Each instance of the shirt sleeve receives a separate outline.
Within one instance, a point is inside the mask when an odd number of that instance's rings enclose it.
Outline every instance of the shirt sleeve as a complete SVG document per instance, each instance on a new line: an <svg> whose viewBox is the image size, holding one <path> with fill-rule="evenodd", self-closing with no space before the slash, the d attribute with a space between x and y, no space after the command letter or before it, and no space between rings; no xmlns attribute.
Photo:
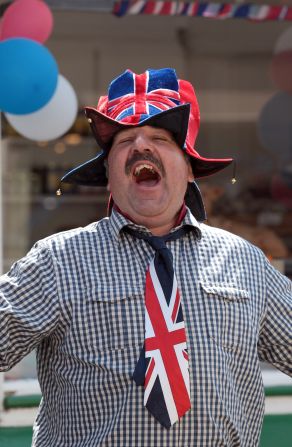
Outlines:
<svg viewBox="0 0 292 447"><path fill-rule="evenodd" d="M270 263L266 260L266 309L260 333L258 349L260 359L265 361L271 364L288 375L292 375L292 283L289 279L273 268Z"/></svg>
<svg viewBox="0 0 292 447"><path fill-rule="evenodd" d="M40 243L34 246L26 256L14 264L8 273L0 277L0 371L5 371L11 368L27 354L36 347L41 340L52 332L56 328L59 317L59 305L54 267L51 254L47 247Z"/></svg>

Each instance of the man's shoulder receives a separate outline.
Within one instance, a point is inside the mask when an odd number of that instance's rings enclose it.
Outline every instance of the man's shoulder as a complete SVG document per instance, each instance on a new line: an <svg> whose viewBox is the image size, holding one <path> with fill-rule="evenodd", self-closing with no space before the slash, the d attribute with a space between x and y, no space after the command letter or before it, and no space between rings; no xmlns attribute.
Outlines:
<svg viewBox="0 0 292 447"><path fill-rule="evenodd" d="M200 223L200 229L203 235L207 237L210 237L218 239L227 239L231 238L237 240L243 239L241 238L235 234L222 228L218 227L205 223Z"/></svg>
<svg viewBox="0 0 292 447"><path fill-rule="evenodd" d="M224 229L205 224L200 224L201 235L201 239L205 241L205 243L209 243L213 246L225 247L228 246L233 249L239 248L257 253L261 253L261 250L250 242L242 237Z"/></svg>
<svg viewBox="0 0 292 447"><path fill-rule="evenodd" d="M94 241L95 242L106 240L110 237L109 224L109 218L105 218L98 221L90 223L86 226L82 227L78 227L55 233L40 240L39 240L37 244L52 249L56 250L61 249L85 245Z"/></svg>

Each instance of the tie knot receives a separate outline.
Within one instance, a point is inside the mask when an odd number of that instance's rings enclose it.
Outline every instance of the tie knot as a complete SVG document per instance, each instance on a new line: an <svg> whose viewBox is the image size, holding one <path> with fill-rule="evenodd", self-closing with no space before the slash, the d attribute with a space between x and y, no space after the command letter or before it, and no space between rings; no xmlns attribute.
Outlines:
<svg viewBox="0 0 292 447"><path fill-rule="evenodd" d="M144 239L151 245L154 250L159 251L164 250L162 249L167 249L164 237L154 236L148 236L148 237Z"/></svg>

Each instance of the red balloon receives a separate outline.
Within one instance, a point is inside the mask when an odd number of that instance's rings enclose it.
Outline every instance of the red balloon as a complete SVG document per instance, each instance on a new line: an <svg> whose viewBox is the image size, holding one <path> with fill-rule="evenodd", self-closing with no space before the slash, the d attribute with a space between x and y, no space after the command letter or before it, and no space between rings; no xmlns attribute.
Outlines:
<svg viewBox="0 0 292 447"><path fill-rule="evenodd" d="M270 69L272 79L276 85L280 90L292 93L292 50L288 50L277 54L273 56L271 67L271 71Z"/></svg>
<svg viewBox="0 0 292 447"><path fill-rule="evenodd" d="M0 40L4 40L9 38L22 37L31 39L40 43L44 43L50 35L53 27L53 17L51 11L45 2L41 0L15 0L5 11L2 20L0 32Z"/></svg>

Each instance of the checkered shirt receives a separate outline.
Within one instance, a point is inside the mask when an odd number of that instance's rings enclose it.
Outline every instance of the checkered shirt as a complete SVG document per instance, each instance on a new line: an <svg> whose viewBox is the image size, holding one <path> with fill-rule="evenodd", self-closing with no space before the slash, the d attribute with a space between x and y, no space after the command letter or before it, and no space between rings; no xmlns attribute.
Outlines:
<svg viewBox="0 0 292 447"><path fill-rule="evenodd" d="M37 348L38 375L43 397L34 428L33 446L38 447L151 447L237 446L252 447L258 445L264 410L264 394L259 359L267 361L286 373L291 375L291 309L292 299L291 282L272 267L260 250L233 234L198 223L189 211L180 225L191 225L194 229L178 240L167 242L174 258L174 265L181 294L190 357L191 409L181 420L168 430L162 427L143 406L143 387L138 387L131 378L144 341L144 294L145 272L155 252L145 240L137 240L122 230L127 225L138 228L114 210L112 216L83 228L57 234L38 242L24 258L13 265L9 273L0 278L0 363L2 372L9 369L33 348Z"/></svg>

